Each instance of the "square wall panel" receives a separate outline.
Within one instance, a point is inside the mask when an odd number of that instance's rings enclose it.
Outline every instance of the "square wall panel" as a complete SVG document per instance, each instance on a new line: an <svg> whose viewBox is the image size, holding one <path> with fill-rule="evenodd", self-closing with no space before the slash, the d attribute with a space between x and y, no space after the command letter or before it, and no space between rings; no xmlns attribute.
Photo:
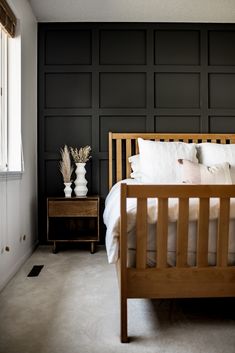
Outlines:
<svg viewBox="0 0 235 353"><path fill-rule="evenodd" d="M145 108L146 104L146 73L100 73L100 108Z"/></svg>
<svg viewBox="0 0 235 353"><path fill-rule="evenodd" d="M223 66L231 65L235 65L235 30L230 30L232 31L209 31L209 65L225 65Z"/></svg>
<svg viewBox="0 0 235 353"><path fill-rule="evenodd" d="M177 30L173 31L169 30L159 30L155 32L155 45L154 49L155 57L155 64L160 65L200 65L200 31L192 30Z"/></svg>
<svg viewBox="0 0 235 353"><path fill-rule="evenodd" d="M80 147L88 144L91 145L91 116L46 116L45 119L45 131L44 135L45 145L45 152L59 152L60 148L66 145L80 148Z"/></svg>
<svg viewBox="0 0 235 353"><path fill-rule="evenodd" d="M110 131L113 132L131 132L129 133L138 132L145 132L146 130L146 117L144 116L100 116L100 151L108 151L108 134Z"/></svg>
<svg viewBox="0 0 235 353"><path fill-rule="evenodd" d="M196 73L155 73L155 107L160 108L200 108L200 75Z"/></svg>
<svg viewBox="0 0 235 353"><path fill-rule="evenodd" d="M126 65L133 64L131 65L146 64L146 34L144 30L101 30L100 33L100 65L113 65L117 64L119 65L126 64Z"/></svg>
<svg viewBox="0 0 235 353"><path fill-rule="evenodd" d="M87 30L50 30L46 32L45 39L45 64L50 65L87 65L91 64L91 31Z"/></svg>
<svg viewBox="0 0 235 353"><path fill-rule="evenodd" d="M45 108L87 108L91 107L91 96L92 92L91 85L91 73L47 73L45 76Z"/></svg>
<svg viewBox="0 0 235 353"><path fill-rule="evenodd" d="M165 133L163 132L172 133L196 133L200 131L200 116L155 116L155 132L160 132Z"/></svg>
<svg viewBox="0 0 235 353"><path fill-rule="evenodd" d="M210 108L235 108L235 74L233 73L226 74L224 73L221 73L217 74L210 74L209 77L209 96Z"/></svg>
<svg viewBox="0 0 235 353"><path fill-rule="evenodd" d="M210 116L209 119L209 131L212 133L235 133L235 116Z"/></svg>

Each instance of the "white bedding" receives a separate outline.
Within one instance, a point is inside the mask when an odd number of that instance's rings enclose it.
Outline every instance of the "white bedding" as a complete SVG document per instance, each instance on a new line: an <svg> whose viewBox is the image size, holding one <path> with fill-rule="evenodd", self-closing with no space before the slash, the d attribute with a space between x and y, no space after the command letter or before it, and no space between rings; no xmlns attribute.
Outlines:
<svg viewBox="0 0 235 353"><path fill-rule="evenodd" d="M114 263L118 260L119 246L118 247L119 235L120 207L120 185L124 182L130 184L138 184L134 179L126 179L116 183L110 191L106 199L104 214L104 222L107 228L106 237L106 248L109 263ZM189 265L195 265L196 238L198 213L199 207L198 208L199 200L196 198L190 199L189 214L189 232L188 255L188 261ZM178 216L178 199L172 198L169 201L168 251L168 263L174 266L175 260L176 223ZM155 260L155 225L157 221L157 204L156 199L148 199L148 222L149 226L148 247L148 264L153 264ZM209 251L208 258L209 264L214 265L216 254L216 229L219 206L217 197L210 200ZM127 202L128 222L127 226L128 236L128 247L131 251L129 253L134 260L135 240L136 206L136 199L129 198ZM235 199L231 199L230 212L230 223L229 246L229 263L235 263Z"/></svg>

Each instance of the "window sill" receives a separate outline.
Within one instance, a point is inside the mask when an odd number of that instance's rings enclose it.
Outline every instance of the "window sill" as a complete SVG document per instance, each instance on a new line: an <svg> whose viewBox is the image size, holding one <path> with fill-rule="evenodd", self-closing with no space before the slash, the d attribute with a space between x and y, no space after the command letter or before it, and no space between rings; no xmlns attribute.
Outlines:
<svg viewBox="0 0 235 353"><path fill-rule="evenodd" d="M0 181L3 180L21 180L22 178L23 172L21 171L8 171L4 172L0 172Z"/></svg>

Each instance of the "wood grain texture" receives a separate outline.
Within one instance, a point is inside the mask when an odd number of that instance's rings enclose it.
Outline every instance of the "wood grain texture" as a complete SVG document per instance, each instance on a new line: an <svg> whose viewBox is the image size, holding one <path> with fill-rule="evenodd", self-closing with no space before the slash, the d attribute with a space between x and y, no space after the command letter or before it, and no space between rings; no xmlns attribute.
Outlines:
<svg viewBox="0 0 235 353"><path fill-rule="evenodd" d="M53 200L49 200L48 207L48 216L51 217L75 217L78 215L81 217L92 217L90 216L96 217L98 214L98 202L94 200L95 201L87 200L85 199L81 201L82 200L78 198L76 199L74 198L73 200L69 201Z"/></svg>
<svg viewBox="0 0 235 353"><path fill-rule="evenodd" d="M155 185L157 184L150 185L146 185L142 184L141 186L137 185L128 185L127 193L127 197L145 198L149 197L150 198L160 197L161 198L167 198L171 197L176 198L183 198L196 197L200 198L221 197L234 197L235 193L235 189L233 185L191 185L187 184L182 185L176 184L175 185L165 184Z"/></svg>
<svg viewBox="0 0 235 353"><path fill-rule="evenodd" d="M100 200L99 196L88 196L83 198L75 197L68 198L62 197L51 197L47 198L47 241L54 241L54 253L56 250L56 242L87 242L91 243L91 252L94 253L95 243L100 241L99 214L99 204Z"/></svg>
<svg viewBox="0 0 235 353"><path fill-rule="evenodd" d="M121 210L120 229L120 328L121 342L125 343L128 341L127 328L128 319L127 316L127 285L128 287L127 278L127 223L126 200L126 195L127 185L122 183L121 188L121 202L120 206Z"/></svg>
<svg viewBox="0 0 235 353"><path fill-rule="evenodd" d="M189 199L187 198L179 198L179 207L177 225L177 230L176 261L176 266L179 267L186 267L187 265L188 243L188 232L189 210Z"/></svg>
<svg viewBox="0 0 235 353"><path fill-rule="evenodd" d="M131 171L131 167L128 159L131 155L131 141L132 140L128 139L126 141L126 177L129 178L130 178Z"/></svg>
<svg viewBox="0 0 235 353"><path fill-rule="evenodd" d="M199 217L198 221L197 240L197 257L196 264L197 262L197 267L204 267L208 266L208 242L209 220L209 198L201 198L199 202Z"/></svg>
<svg viewBox="0 0 235 353"><path fill-rule="evenodd" d="M130 168L128 160L130 149L130 145L133 143L135 147L134 155L139 153L138 138L140 138L158 141L182 141L187 143L191 142L198 143L203 142L226 143L235 143L235 134L194 134L196 133L189 134L183 133L179 134L163 133L109 133L109 189L111 189L112 185L121 179L128 178L130 174ZM128 152L125 153L122 147L122 141L124 141L128 147ZM113 157L116 161L116 170L113 176ZM112 144L115 143L116 149L116 156L113 156L113 151ZM123 173L122 168L122 162L126 167L126 171L127 172Z"/></svg>
<svg viewBox="0 0 235 353"><path fill-rule="evenodd" d="M109 132L109 145L108 149L109 148L108 152L109 156L109 188L110 190L113 184L113 147L112 132Z"/></svg>
<svg viewBox="0 0 235 353"><path fill-rule="evenodd" d="M146 268L147 256L147 238L148 234L147 219L147 199L139 198L137 201L137 206L136 227L136 266L138 269L142 269Z"/></svg>
<svg viewBox="0 0 235 353"><path fill-rule="evenodd" d="M139 150L138 139L135 139L135 154L139 154Z"/></svg>
<svg viewBox="0 0 235 353"><path fill-rule="evenodd" d="M184 139L188 141L193 140L200 141L198 140L203 140L207 141L212 140L219 141L224 139L230 141L232 144L235 140L235 134L221 134L199 133L189 133L191 134L183 133L163 133L152 132L148 133L113 133L113 139L135 139L139 138L157 140L162 140L169 139L173 141L182 140Z"/></svg>
<svg viewBox="0 0 235 353"><path fill-rule="evenodd" d="M139 270L132 268L128 269L127 274L127 281L128 283L127 294L129 298L178 298L223 297L231 297L235 296L235 268L233 267L220 268L214 267L201 268L199 269L194 267L188 268L178 268L174 267L172 268L160 269L150 268L143 270Z"/></svg>
<svg viewBox="0 0 235 353"><path fill-rule="evenodd" d="M157 268L163 268L167 267L167 254L168 232L168 199L164 199L160 198L158 200L158 219L156 227L156 247L157 259L156 264Z"/></svg>
<svg viewBox="0 0 235 353"><path fill-rule="evenodd" d="M122 140L120 139L119 138L116 142L116 169L117 181L119 181L123 179L122 174Z"/></svg>
<svg viewBox="0 0 235 353"><path fill-rule="evenodd" d="M230 199L228 198L221 198L220 201L220 208L218 224L218 228L217 247L217 266L223 266L221 267L227 266L228 262L228 247L229 227L229 223L230 203Z"/></svg>

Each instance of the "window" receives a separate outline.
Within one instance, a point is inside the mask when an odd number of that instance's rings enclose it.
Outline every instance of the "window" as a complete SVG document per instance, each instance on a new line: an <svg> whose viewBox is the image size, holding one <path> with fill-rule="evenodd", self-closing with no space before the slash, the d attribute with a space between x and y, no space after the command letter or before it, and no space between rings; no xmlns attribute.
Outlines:
<svg viewBox="0 0 235 353"><path fill-rule="evenodd" d="M7 0L0 0L0 173L2 172L21 171L21 137L20 133L21 129L20 120L20 107L19 103L20 95L20 81L19 79L20 61L19 38L15 41L17 20L16 17L8 4Z"/></svg>
<svg viewBox="0 0 235 353"><path fill-rule="evenodd" d="M7 159L8 153L7 148L8 144L7 137L8 136L7 129L7 119L8 121L7 114L7 84L8 62L8 54L7 56L8 50L7 45L8 41L8 37L5 31L0 27L0 171L7 171Z"/></svg>

